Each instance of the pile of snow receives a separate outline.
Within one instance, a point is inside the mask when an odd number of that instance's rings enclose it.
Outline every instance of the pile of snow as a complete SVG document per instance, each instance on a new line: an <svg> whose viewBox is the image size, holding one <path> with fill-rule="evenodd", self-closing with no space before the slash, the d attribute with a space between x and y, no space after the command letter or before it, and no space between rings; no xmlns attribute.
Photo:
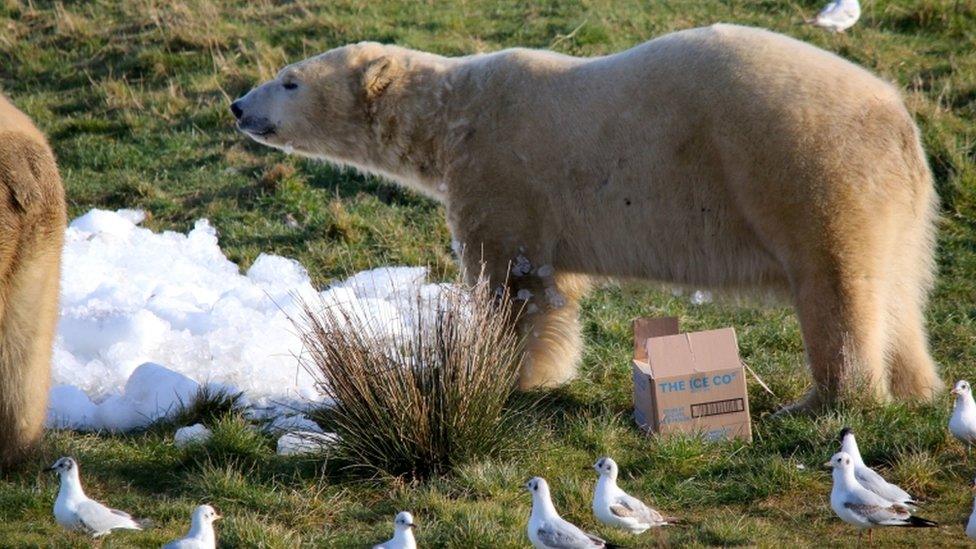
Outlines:
<svg viewBox="0 0 976 549"><path fill-rule="evenodd" d="M177 429L174 435L174 444L178 447L185 447L194 444L200 444L204 443L210 439L212 435L212 431L202 424L198 423L191 426L187 426Z"/></svg>
<svg viewBox="0 0 976 549"><path fill-rule="evenodd" d="M298 364L303 345L290 319L299 317L302 302L342 307L381 333L394 334L412 329L417 317L417 295L436 296L448 285L426 284L426 268L391 267L362 272L321 292L315 290L303 265L291 259L262 253L245 274L220 251L216 230L205 220L199 220L188 234L168 231L159 234L138 226L145 214L134 210L93 210L68 225L63 256L61 315L55 348L48 425L55 428L126 430L140 427L188 402L201 384L214 384L243 393L247 405L280 411L301 408L321 401L312 377Z"/></svg>

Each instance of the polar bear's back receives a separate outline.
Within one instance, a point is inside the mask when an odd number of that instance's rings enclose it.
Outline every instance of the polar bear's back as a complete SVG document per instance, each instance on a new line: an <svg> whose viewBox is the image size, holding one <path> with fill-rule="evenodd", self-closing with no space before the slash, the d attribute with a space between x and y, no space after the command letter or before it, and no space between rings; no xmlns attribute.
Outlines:
<svg viewBox="0 0 976 549"><path fill-rule="evenodd" d="M932 185L916 129L896 90L869 72L837 56L794 39L761 30L727 24L672 33L615 55L586 59L529 50L511 50L462 60L468 71L457 93L465 98L458 119L464 120L462 160L455 173L491 173L491 196L533 196L551 211L574 212L573 218L560 221L564 240L598 252L576 254L591 263L573 268L693 283L736 283L754 275L736 275L743 263L769 266L765 278L778 277L770 257L785 255L805 238L815 238L826 225L858 231L867 218L863 213L885 205L910 215L916 206L928 210ZM622 258L610 251L633 239L635 251ZM658 242L635 241L635 235L657 235ZM678 249L670 249L666 242L682 242Z"/></svg>

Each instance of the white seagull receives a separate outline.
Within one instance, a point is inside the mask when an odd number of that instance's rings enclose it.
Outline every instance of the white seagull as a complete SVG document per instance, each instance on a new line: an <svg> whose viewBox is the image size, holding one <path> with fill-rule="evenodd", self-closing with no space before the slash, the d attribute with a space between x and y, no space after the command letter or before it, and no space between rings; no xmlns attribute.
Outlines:
<svg viewBox="0 0 976 549"><path fill-rule="evenodd" d="M976 402L973 397L971 386L966 380L959 380L950 393L956 395L953 411L948 424L950 432L959 440L969 447L976 443Z"/></svg>
<svg viewBox="0 0 976 549"><path fill-rule="evenodd" d="M125 512L109 508L85 495L80 481L78 464L72 457L61 457L48 470L58 472L60 479L60 487L54 507L54 513L57 524L70 531L86 533L96 538L109 534L112 530L121 529L142 530L142 526Z"/></svg>
<svg viewBox="0 0 976 549"><path fill-rule="evenodd" d="M974 498L974 503L973 510L970 516L965 530L967 537L976 540L976 498ZM976 481L975 479L971 485L971 490L976 494Z"/></svg>
<svg viewBox="0 0 976 549"><path fill-rule="evenodd" d="M603 457L596 461L593 467L599 475L592 504L594 514L604 524L627 530L633 534L639 534L650 528L667 525L675 522L674 518L664 516L638 499L631 496L617 486L616 482L619 471L617 463L609 457Z"/></svg>
<svg viewBox="0 0 976 549"><path fill-rule="evenodd" d="M892 502L864 488L855 477L853 461L850 455L844 452L838 452L825 465L833 468L833 485L830 498L831 507L839 518L861 530L868 529L870 542L873 528L879 526L924 527L935 527L937 523L912 515L910 509L904 505Z"/></svg>
<svg viewBox="0 0 976 549"><path fill-rule="evenodd" d="M532 496L532 509L528 524L527 532L534 549L590 549L611 548L615 546L596 536L587 533L560 517L551 500L548 484L543 478L536 477L529 480L525 486Z"/></svg>
<svg viewBox="0 0 976 549"><path fill-rule="evenodd" d="M862 458L853 432L851 428L846 427L840 432L841 446L841 451L850 455L854 469L855 478L866 489L889 501L913 508L917 503L911 495L901 488L888 482L865 464Z"/></svg>
<svg viewBox="0 0 976 549"><path fill-rule="evenodd" d="M858 20L861 14L861 9L858 0L834 0L822 9L817 16L812 19L805 21L809 24L834 32L843 32L854 25Z"/></svg>
<svg viewBox="0 0 976 549"><path fill-rule="evenodd" d="M167 543L162 549L215 549L216 545L216 537L213 525L214 521L218 520L223 517L219 516L214 508L209 505L201 505L196 507L191 517L191 526L186 536L180 539Z"/></svg>
<svg viewBox="0 0 976 549"><path fill-rule="evenodd" d="M394 534L391 539L383 543L373 546L373 549L416 549L417 545L413 533L415 526L412 514L406 511L402 511L396 515L394 522Z"/></svg>

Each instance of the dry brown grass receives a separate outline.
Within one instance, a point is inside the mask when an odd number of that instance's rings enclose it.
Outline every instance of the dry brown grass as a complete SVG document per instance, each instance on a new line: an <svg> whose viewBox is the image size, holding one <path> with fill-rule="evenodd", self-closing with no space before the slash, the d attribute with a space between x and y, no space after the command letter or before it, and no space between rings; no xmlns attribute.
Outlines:
<svg viewBox="0 0 976 549"><path fill-rule="evenodd" d="M305 367L317 377L321 391L335 403L323 411L321 419L340 435L339 451L355 465L396 475L424 477L479 458L495 456L518 448L525 406L511 403L521 360L521 339L510 320L519 312L506 293L494 294L485 281L468 288L457 286L447 287L435 296L411 293L412 307L407 323L412 329L390 331L376 322L363 323L363 312L339 306L305 305L303 318L298 321L307 351Z"/></svg>

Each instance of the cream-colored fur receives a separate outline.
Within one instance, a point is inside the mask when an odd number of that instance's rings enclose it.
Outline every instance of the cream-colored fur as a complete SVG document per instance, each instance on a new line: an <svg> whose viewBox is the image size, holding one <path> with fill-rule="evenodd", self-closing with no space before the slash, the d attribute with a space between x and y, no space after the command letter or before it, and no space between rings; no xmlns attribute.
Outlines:
<svg viewBox="0 0 976 549"><path fill-rule="evenodd" d="M232 105L240 128L261 143L385 176L445 203L451 233L464 249L462 262L470 274L483 259L493 280L506 281L530 300L531 313L523 321L530 338L528 359L520 381L524 388L558 384L571 378L581 349L576 305L593 277L623 277L719 288L772 288L787 291L795 304L815 384L805 405L817 404L849 390L878 398L929 398L943 387L928 351L922 312L932 280L936 196L916 128L897 91L867 71L823 50L772 32L729 24L672 33L613 56L585 59L523 48L453 59L370 42L343 47L288 67Z"/></svg>
<svg viewBox="0 0 976 549"><path fill-rule="evenodd" d="M61 250L66 220L64 194L54 157L44 137L28 118L0 95L0 466L15 463L36 443L42 432L48 398L52 346L57 321Z"/></svg>

